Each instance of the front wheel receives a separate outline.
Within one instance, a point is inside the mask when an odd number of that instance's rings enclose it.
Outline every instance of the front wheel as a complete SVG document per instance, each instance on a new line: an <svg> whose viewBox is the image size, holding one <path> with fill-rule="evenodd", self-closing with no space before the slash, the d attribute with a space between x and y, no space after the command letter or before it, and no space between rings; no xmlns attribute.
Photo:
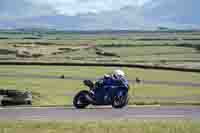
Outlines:
<svg viewBox="0 0 200 133"><path fill-rule="evenodd" d="M128 94L126 92L122 92L124 93L114 96L112 103L112 107L115 108L122 108L128 104Z"/></svg>
<svg viewBox="0 0 200 133"><path fill-rule="evenodd" d="M87 99L88 94L89 96L89 92L84 90L85 91L81 91L77 94L75 96L73 100L73 104L76 108L81 109L85 108L86 107L90 104L88 100Z"/></svg>

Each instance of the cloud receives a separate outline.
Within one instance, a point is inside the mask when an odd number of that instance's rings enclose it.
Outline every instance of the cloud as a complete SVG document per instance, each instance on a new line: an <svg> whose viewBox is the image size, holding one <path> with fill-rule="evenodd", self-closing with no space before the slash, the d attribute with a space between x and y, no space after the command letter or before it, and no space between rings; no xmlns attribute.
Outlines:
<svg viewBox="0 0 200 133"><path fill-rule="evenodd" d="M200 1L196 0L0 0L0 25L14 25L22 27L25 25L38 25L55 27L69 29L122 29L126 29L151 28L159 26L180 27L197 27L200 23L200 19L198 11L199 9ZM6 20L13 20L11 21L4 21Z"/></svg>
<svg viewBox="0 0 200 133"><path fill-rule="evenodd" d="M140 6L152 0L102 0L1 0L0 3L0 15L6 17L16 17L33 16L37 16L53 14L71 15L71 16L79 14L95 13L99 13L103 11L109 11L118 10L126 6Z"/></svg>
<svg viewBox="0 0 200 133"><path fill-rule="evenodd" d="M30 0L0 0L0 19L12 19L28 17L37 16L45 15L49 15L53 13L53 9L50 7L46 5L37 5L33 4Z"/></svg>
<svg viewBox="0 0 200 133"><path fill-rule="evenodd" d="M141 6L150 1L152 0L149 0L110 0L47 0L43 1L39 0L31 0L30 2L34 5L43 6L47 6L47 5L57 12L57 14L69 15L73 16L74 15L80 14L95 13L99 13L103 11L111 11L118 10L124 7L129 6Z"/></svg>

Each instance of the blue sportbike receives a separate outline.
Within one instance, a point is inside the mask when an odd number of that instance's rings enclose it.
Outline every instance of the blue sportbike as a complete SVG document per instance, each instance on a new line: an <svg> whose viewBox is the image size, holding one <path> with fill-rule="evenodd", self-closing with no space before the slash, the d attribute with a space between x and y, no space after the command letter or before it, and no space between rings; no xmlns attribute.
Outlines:
<svg viewBox="0 0 200 133"><path fill-rule="evenodd" d="M84 80L83 83L90 88L88 89L90 90L83 90L77 93L74 98L73 100L73 104L76 108L81 109L85 108L89 105L95 105L99 106L104 105L112 105L113 108L122 108L128 104L128 92L129 88L128 81L124 80L125 79L119 80L113 80L111 79L109 84L109 80L108 78L105 82L103 78L102 80L98 80L98 81L94 83L90 80Z"/></svg>

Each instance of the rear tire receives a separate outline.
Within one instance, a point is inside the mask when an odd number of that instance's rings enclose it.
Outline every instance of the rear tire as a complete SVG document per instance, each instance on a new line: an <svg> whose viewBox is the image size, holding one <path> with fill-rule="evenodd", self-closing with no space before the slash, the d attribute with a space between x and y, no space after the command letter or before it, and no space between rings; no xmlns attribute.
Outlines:
<svg viewBox="0 0 200 133"><path fill-rule="evenodd" d="M82 90L84 91L81 91L77 94L75 96L73 100L73 103L74 107L79 108L77 109L82 109L86 107L90 104L88 100L87 99L87 95L88 97L90 93L88 91Z"/></svg>

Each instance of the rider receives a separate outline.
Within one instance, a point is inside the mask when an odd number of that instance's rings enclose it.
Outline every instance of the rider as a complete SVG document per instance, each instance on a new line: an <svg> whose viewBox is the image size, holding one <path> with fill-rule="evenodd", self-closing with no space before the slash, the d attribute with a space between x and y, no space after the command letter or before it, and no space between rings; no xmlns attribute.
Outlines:
<svg viewBox="0 0 200 133"><path fill-rule="evenodd" d="M113 78L116 83L116 85L123 86L128 88L128 86L129 88L128 81L125 77L125 73L121 70L117 69L119 70L115 70L112 75Z"/></svg>
<svg viewBox="0 0 200 133"><path fill-rule="evenodd" d="M96 87L99 88L107 86L120 86L124 87L129 88L128 81L125 77L125 73L121 70L117 69L119 70L115 70L112 74L108 75L110 74L105 74L104 77L97 82Z"/></svg>
<svg viewBox="0 0 200 133"><path fill-rule="evenodd" d="M95 83L93 88L92 86L93 90L94 91L92 91L95 95L94 99L98 99L103 100L100 98L102 98L106 101L105 99L109 98L110 99L109 95L112 95L117 91L115 90L119 88L124 89L129 89L129 86L128 81L125 77L125 73L121 70L116 70L111 74L105 74L103 78L100 79L96 82ZM109 93L106 93L107 92Z"/></svg>

